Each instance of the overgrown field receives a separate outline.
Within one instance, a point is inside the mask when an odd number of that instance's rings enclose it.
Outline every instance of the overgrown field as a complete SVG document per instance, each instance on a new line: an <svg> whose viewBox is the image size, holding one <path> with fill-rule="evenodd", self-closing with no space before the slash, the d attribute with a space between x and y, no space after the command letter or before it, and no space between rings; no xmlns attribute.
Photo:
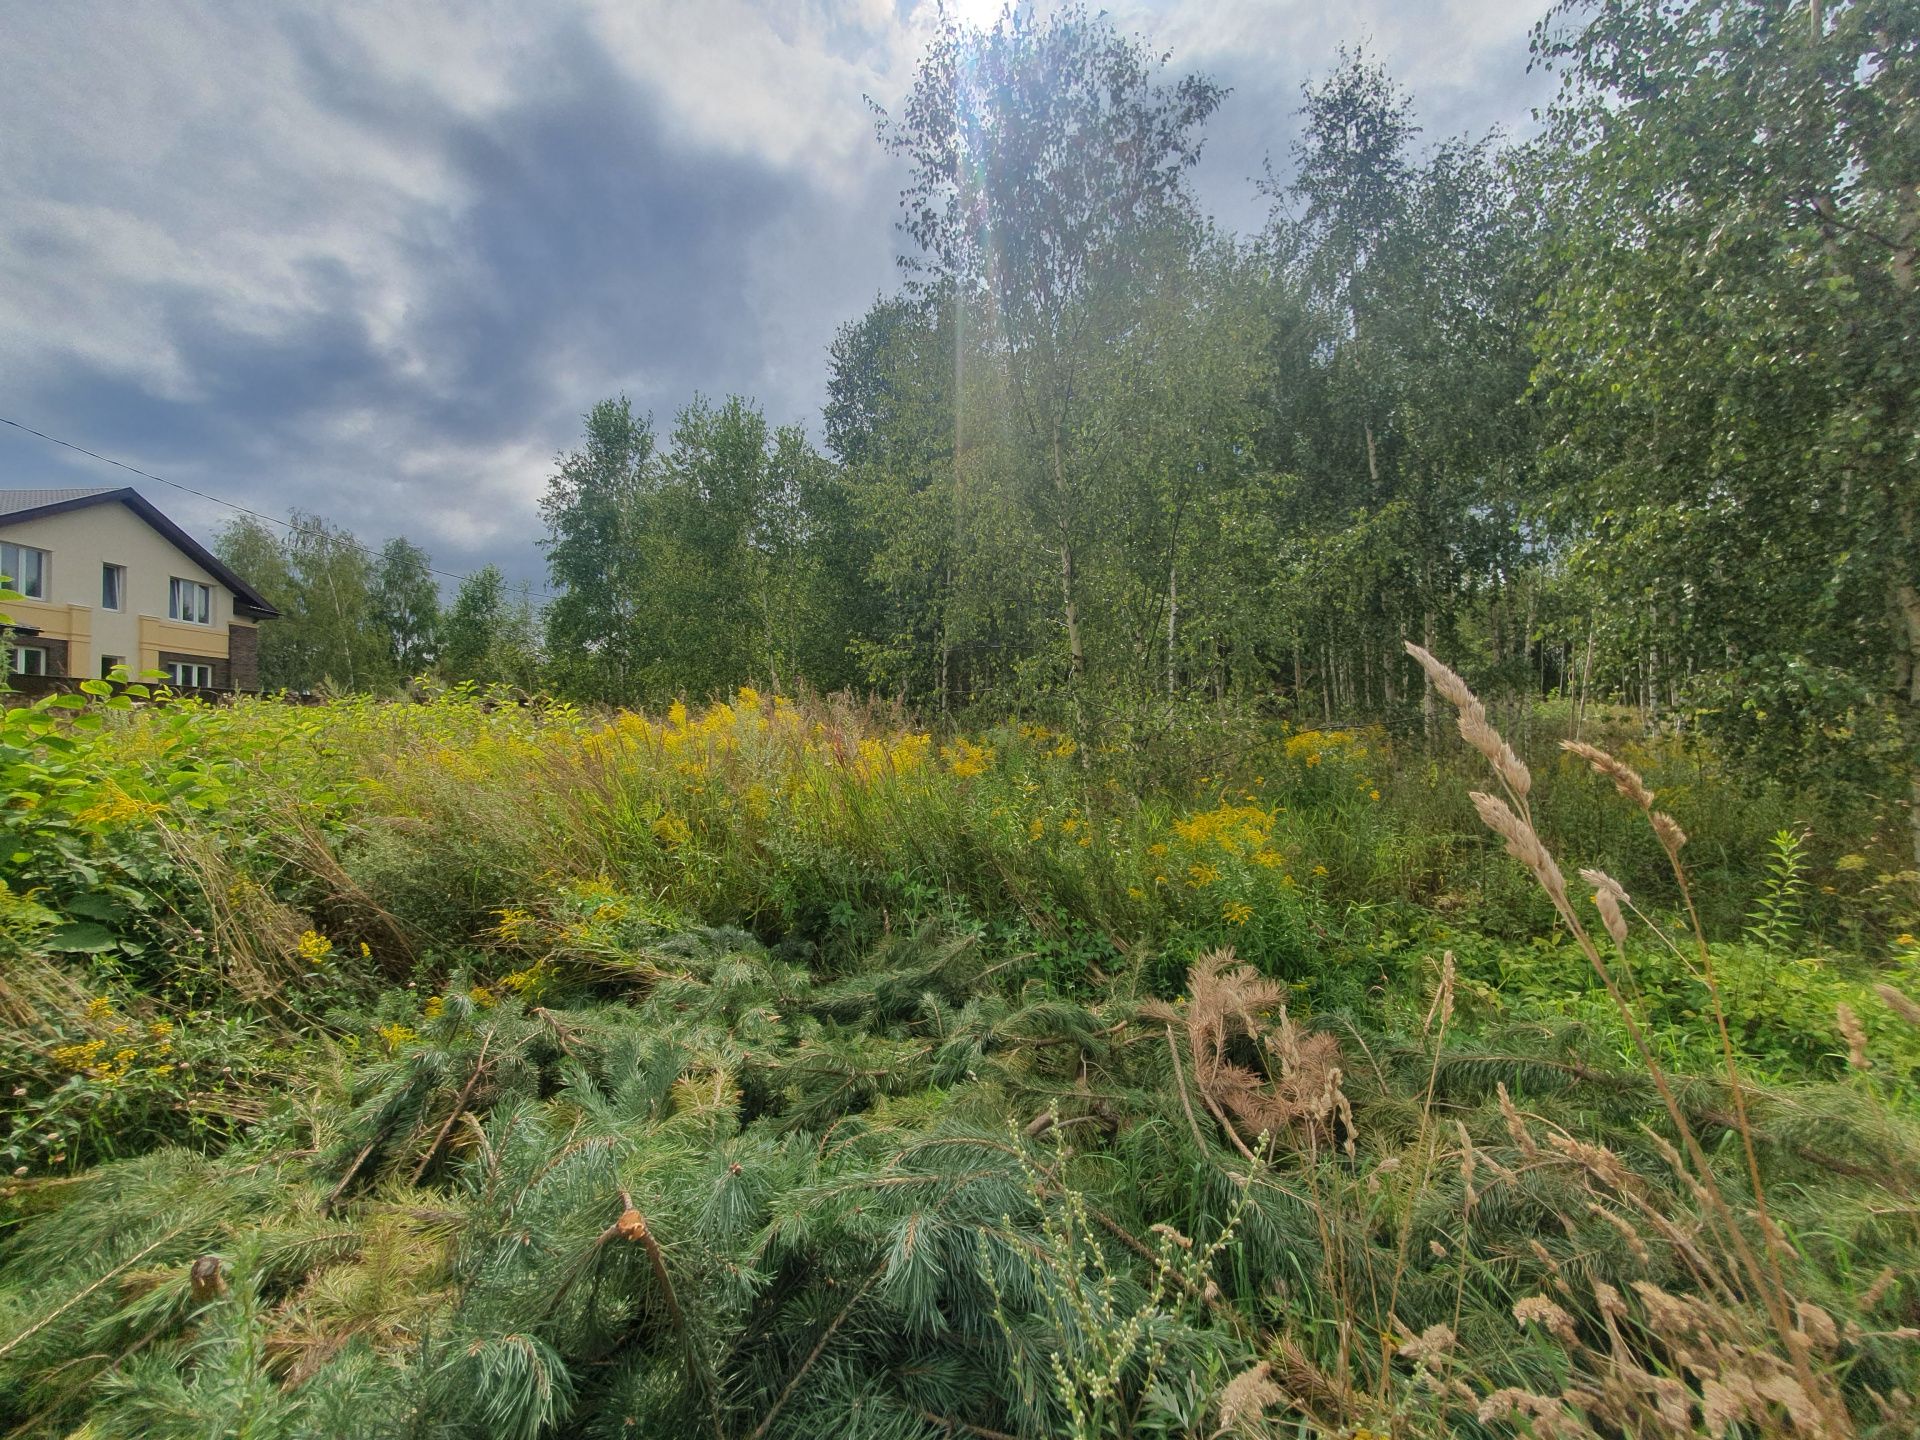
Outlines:
<svg viewBox="0 0 1920 1440"><path fill-rule="evenodd" d="M757 695L656 717L507 703L459 690L424 704L139 704L104 693L5 712L0 961L6 1181L0 1208L0 1434L106 1437L842 1436L1914 1435L1920 1364L1920 921L1899 812L1746 781L1698 746L1588 731L1607 751L1563 752L1564 715L1514 716L1529 773L1459 682L1435 669L1465 739L1290 728L1186 708L1092 753L1032 722L931 736L876 708Z"/></svg>

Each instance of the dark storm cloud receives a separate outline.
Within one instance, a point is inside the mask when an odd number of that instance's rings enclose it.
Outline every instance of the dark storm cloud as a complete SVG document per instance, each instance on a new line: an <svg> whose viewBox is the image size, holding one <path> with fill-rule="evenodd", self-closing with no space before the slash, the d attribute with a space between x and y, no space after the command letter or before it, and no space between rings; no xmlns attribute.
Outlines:
<svg viewBox="0 0 1920 1440"><path fill-rule="evenodd" d="M426 542L447 569L495 561L538 581L535 504L553 455L573 441L583 409L622 390L664 426L694 392L753 394L776 421L815 420L832 330L893 282L895 167L874 146L861 92L890 101L905 89L923 15L876 0L851 4L594 6L480 6L454 19L434 8L343 3L314 13L236 5L191 11L72 5L19 13L11 25L21 83L0 91L0 412L269 513L318 509L374 542L403 530ZM1515 82L1524 64L1524 24L1489 22L1490 3L1364 12L1351 32L1316 6L1190 2L1123 8L1123 19L1175 48L1177 66L1209 70L1236 91L1213 125L1199 183L1205 203L1232 229L1255 227L1266 212L1251 183L1269 152L1284 165L1301 81L1367 24L1383 57L1416 88L1430 135L1525 119ZM0 485L119 483L118 474L0 428ZM146 485L182 521L208 532L225 517L217 507Z"/></svg>

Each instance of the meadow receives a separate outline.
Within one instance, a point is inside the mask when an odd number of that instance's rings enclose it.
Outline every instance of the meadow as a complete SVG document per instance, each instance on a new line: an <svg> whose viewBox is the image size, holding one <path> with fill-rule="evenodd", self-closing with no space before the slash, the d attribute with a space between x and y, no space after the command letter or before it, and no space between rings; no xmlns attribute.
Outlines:
<svg viewBox="0 0 1920 1440"><path fill-rule="evenodd" d="M1434 661L1447 726L1433 737L1292 725L1194 701L1086 751L1032 719L930 734L886 706L754 692L646 716L451 688L422 701L197 704L107 683L3 712L0 1035L0 1433L28 1436L892 1436L1910 1436L1920 1371L1920 927L1902 814L1853 792L1815 793L1744 777L1695 737L1648 738L1626 710L1574 716L1543 704L1500 715L1519 756L1463 684Z"/></svg>

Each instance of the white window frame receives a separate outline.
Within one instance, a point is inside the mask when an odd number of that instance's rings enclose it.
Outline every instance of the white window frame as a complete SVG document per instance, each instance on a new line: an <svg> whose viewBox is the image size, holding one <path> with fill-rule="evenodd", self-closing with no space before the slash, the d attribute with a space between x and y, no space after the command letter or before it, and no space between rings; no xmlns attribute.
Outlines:
<svg viewBox="0 0 1920 1440"><path fill-rule="evenodd" d="M101 609L118 612L124 610L126 605L126 566L103 561L102 570L102 592ZM114 603L108 604L106 596L109 575L112 577Z"/></svg>
<svg viewBox="0 0 1920 1440"><path fill-rule="evenodd" d="M50 586L51 555L49 551L32 546L10 541L0 543L0 575L6 576L5 585L26 598L42 601L47 600ZM36 574L31 580L15 571L24 570L23 557L30 555L37 557Z"/></svg>
<svg viewBox="0 0 1920 1440"><path fill-rule="evenodd" d="M165 667L171 684L176 688L188 688L213 689L213 668L211 664L200 662L167 662Z"/></svg>
<svg viewBox="0 0 1920 1440"><path fill-rule="evenodd" d="M182 623L211 626L213 613L212 588L210 584L179 577L171 577L169 589L169 619ZM196 598L199 602L197 606L193 603Z"/></svg>
<svg viewBox="0 0 1920 1440"><path fill-rule="evenodd" d="M8 662L8 671L14 675L44 677L50 673L48 650L43 646L17 644L12 646ZM27 656L37 657L36 666L30 666L27 662Z"/></svg>

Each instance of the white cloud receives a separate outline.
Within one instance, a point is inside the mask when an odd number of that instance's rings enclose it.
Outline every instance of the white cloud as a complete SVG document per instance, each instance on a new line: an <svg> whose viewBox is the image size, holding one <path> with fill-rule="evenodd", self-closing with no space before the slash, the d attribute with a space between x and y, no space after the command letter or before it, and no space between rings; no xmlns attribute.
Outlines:
<svg viewBox="0 0 1920 1440"><path fill-rule="evenodd" d="M862 95L889 96L909 85L922 40L931 30L930 6L901 21L889 0L664 0L641 7L621 0L591 0L592 27L625 71L660 94L667 123L692 143L759 156L777 167L807 169L829 186L851 184L876 162L871 120Z"/></svg>
<svg viewBox="0 0 1920 1440"><path fill-rule="evenodd" d="M471 0L341 0L323 7L69 0L9 10L7 83L0 87L0 393L23 419L266 509L321 509L376 541L402 528L472 564L501 548L530 564L536 500L556 450L572 442L582 409L621 388L669 413L696 387L758 394L774 421L802 419L821 394L831 331L892 279L893 175L862 96L897 103L932 27L932 7L884 0ZM1229 70L1240 88L1216 129L1205 178L1246 217L1247 177L1290 130L1299 79L1330 64L1335 46L1369 32L1394 73L1446 113L1500 118L1512 95L1480 95L1489 58L1518 53L1529 16L1504 0L1356 0L1338 9L1305 0L1117 0L1122 24L1147 31L1180 67ZM658 208L627 192L658 173L677 190ZM621 171L623 147L653 150L650 170ZM154 401L121 428L117 396ZM962 15L986 17L998 0L967 0ZM661 265L675 244L713 250ZM603 195L619 201L570 213L568 203Z"/></svg>

